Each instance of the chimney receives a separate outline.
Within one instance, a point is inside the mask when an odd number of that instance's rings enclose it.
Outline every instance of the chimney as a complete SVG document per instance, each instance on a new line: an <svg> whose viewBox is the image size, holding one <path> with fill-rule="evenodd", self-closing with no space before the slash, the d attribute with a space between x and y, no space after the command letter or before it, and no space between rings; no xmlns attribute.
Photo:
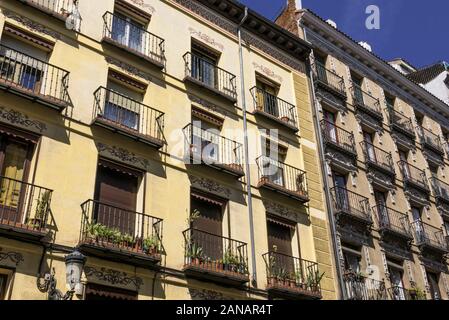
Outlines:
<svg viewBox="0 0 449 320"><path fill-rule="evenodd" d="M298 9L296 10L302 9L302 0L295 0L296 9Z"/></svg>
<svg viewBox="0 0 449 320"><path fill-rule="evenodd" d="M372 52L372 48L370 44L366 42L360 41L362 42L357 43L361 46L367 50L367 51Z"/></svg>
<svg viewBox="0 0 449 320"><path fill-rule="evenodd" d="M327 23L336 29L337 29L337 25L336 22L330 19L326 20Z"/></svg>
<svg viewBox="0 0 449 320"><path fill-rule="evenodd" d="M302 9L302 0L287 0L287 8L291 9L296 10Z"/></svg>

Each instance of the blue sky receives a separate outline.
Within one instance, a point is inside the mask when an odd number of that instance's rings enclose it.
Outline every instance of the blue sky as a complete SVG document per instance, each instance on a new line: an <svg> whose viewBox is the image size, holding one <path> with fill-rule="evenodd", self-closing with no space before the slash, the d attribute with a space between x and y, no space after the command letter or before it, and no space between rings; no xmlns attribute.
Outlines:
<svg viewBox="0 0 449 320"><path fill-rule="evenodd" d="M425 66L441 60L449 61L449 42L444 31L447 27L446 21L449 10L449 1L443 0L428 0L424 1L408 0L303 0L303 7L310 9L326 20L330 18L336 22L339 29L350 35L354 39L358 41L366 41L371 44L375 53L386 60L402 57L417 67ZM274 19L280 11L287 0L239 0L241 2L270 19ZM376 5L380 8L381 18L380 30L368 30L365 26L366 15L365 10L367 6L372 4Z"/></svg>

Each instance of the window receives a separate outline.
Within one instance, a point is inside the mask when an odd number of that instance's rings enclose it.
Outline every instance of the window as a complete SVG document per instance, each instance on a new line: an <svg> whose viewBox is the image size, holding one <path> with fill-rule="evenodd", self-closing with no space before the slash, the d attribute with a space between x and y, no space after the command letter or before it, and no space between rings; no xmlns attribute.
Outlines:
<svg viewBox="0 0 449 320"><path fill-rule="evenodd" d="M415 111L415 115L416 121L418 125L418 126L422 127L424 122L424 115L420 114Z"/></svg>
<svg viewBox="0 0 449 320"><path fill-rule="evenodd" d="M437 178L438 178L438 173L439 167L431 164L429 162L429 169L431 173L432 177Z"/></svg>
<svg viewBox="0 0 449 320"><path fill-rule="evenodd" d="M6 295L8 280L8 276L4 274L0 274L0 300L6 300Z"/></svg>
<svg viewBox="0 0 449 320"><path fill-rule="evenodd" d="M403 277L404 272L400 262L393 262L389 260L387 260L389 275L390 273L390 280L392 288L392 294L394 298L394 300L406 300L405 292L404 288Z"/></svg>
<svg viewBox="0 0 449 320"><path fill-rule="evenodd" d="M433 300L440 300L441 298L441 294L439 288L439 276L438 274L427 271L427 278L429 283L430 289L430 293Z"/></svg>
<svg viewBox="0 0 449 320"><path fill-rule="evenodd" d="M345 270L348 272L360 273L361 271L361 257L360 248L356 248L348 244L342 244L343 250L343 254Z"/></svg>
<svg viewBox="0 0 449 320"><path fill-rule="evenodd" d="M218 82L216 68L219 58L218 54L193 41L192 43L191 68L191 76L195 79L213 88L218 88Z"/></svg>
<svg viewBox="0 0 449 320"><path fill-rule="evenodd" d="M219 152L220 136L218 135L219 127L203 121L195 116L192 116L192 141L193 145L197 147L200 146L200 148L194 148L193 153L194 151L193 157L206 161L210 161L215 162L219 161L220 157Z"/></svg>
<svg viewBox="0 0 449 320"><path fill-rule="evenodd" d="M385 99L388 107L391 107L393 110L395 105L396 100L397 99L386 92L384 90Z"/></svg>
<svg viewBox="0 0 449 320"><path fill-rule="evenodd" d="M363 86L363 78L351 71L351 78L353 85L354 95L355 99L358 103L363 104L364 100L364 95L362 90Z"/></svg>
<svg viewBox="0 0 449 320"><path fill-rule="evenodd" d="M143 42L146 26L118 12L115 12L113 17L112 26L112 31L111 33L112 39L120 44L138 52L142 53L147 48L143 48Z"/></svg>
<svg viewBox="0 0 449 320"><path fill-rule="evenodd" d="M367 132L363 132L364 142L365 142L366 154L369 160L375 163L377 162L375 148L373 142L373 134Z"/></svg>
<svg viewBox="0 0 449 320"><path fill-rule="evenodd" d="M265 156L263 164L263 175L269 178L270 181L280 186L284 186L284 168L282 164L285 160L286 154L286 149L274 141L262 137L263 155Z"/></svg>
<svg viewBox="0 0 449 320"><path fill-rule="evenodd" d="M265 112L276 117L279 117L279 109L277 96L279 91L279 86L275 84L269 80L259 75L256 75L256 79L257 95L257 106Z"/></svg>
<svg viewBox="0 0 449 320"><path fill-rule="evenodd" d="M327 138L332 140L331 141L338 144L339 140L338 135L336 124L336 114L330 112L325 110L323 114L325 121L325 128L326 132L325 133Z"/></svg>

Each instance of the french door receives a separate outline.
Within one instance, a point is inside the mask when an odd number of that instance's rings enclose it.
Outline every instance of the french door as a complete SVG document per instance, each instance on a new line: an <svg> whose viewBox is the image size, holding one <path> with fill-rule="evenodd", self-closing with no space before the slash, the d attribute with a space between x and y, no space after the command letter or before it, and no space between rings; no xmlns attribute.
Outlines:
<svg viewBox="0 0 449 320"><path fill-rule="evenodd" d="M373 139L372 134L365 132L363 134L365 143L366 151L368 158L371 162L377 163L376 154L375 149L373 143Z"/></svg>
<svg viewBox="0 0 449 320"><path fill-rule="evenodd" d="M138 52L143 53L144 47L143 49L144 30L144 26L129 18L125 16L118 13L115 13L113 17L112 30L112 39L116 41L120 44Z"/></svg>
<svg viewBox="0 0 449 320"><path fill-rule="evenodd" d="M351 209L349 201L349 198L348 193L346 188L347 180L346 182L346 177L342 175L334 174L333 179L334 179L334 183L336 200L337 203L340 207L340 209L349 210Z"/></svg>
<svg viewBox="0 0 449 320"><path fill-rule="evenodd" d="M326 121L325 127L326 131L326 134L327 138L331 140L331 142L338 144L339 140L336 125L336 115L330 112L326 111L324 113L324 118Z"/></svg>
<svg viewBox="0 0 449 320"><path fill-rule="evenodd" d="M402 271L394 268L390 268L389 272L390 274L390 279L393 290L393 292L392 292L394 300L406 300L404 289L403 280L403 275Z"/></svg>

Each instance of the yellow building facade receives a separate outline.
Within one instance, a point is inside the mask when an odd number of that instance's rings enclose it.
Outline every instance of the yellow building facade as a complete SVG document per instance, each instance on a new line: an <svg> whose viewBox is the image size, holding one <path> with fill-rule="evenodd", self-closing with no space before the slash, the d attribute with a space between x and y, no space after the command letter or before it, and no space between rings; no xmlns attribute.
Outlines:
<svg viewBox="0 0 449 320"><path fill-rule="evenodd" d="M53 270L58 290L67 291L64 257L76 248L87 258L80 284L75 291L75 299L256 299L279 298L336 299L334 268L312 112L308 71L309 44L251 11L245 16L244 6L231 1L154 0L86 1L2 1L0 5L0 119L2 165L0 199L0 299L47 299L42 275ZM243 75L240 70L238 32L241 22ZM242 134L246 115L248 145Z"/></svg>

